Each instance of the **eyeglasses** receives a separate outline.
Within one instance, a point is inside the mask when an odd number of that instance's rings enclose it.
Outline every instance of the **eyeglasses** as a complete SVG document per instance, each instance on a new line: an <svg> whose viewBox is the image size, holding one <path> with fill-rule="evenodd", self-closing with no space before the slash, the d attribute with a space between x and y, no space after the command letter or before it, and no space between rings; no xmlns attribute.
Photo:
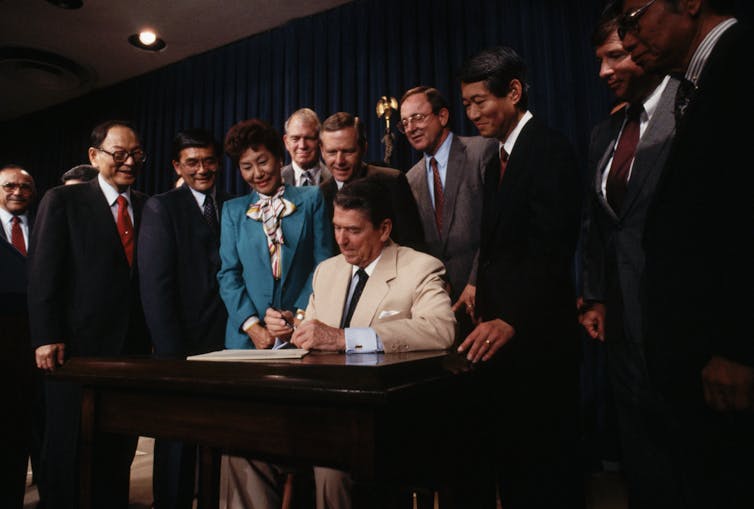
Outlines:
<svg viewBox="0 0 754 509"><path fill-rule="evenodd" d="M628 12L619 18L617 23L618 25L617 30L619 38L622 40L628 32L637 32L639 19L645 14L648 9L656 0L649 0L646 4L629 12Z"/></svg>
<svg viewBox="0 0 754 509"><path fill-rule="evenodd" d="M26 183L6 183L2 185L3 190L9 193L15 192L15 191L20 189L23 192L33 192L33 185Z"/></svg>
<svg viewBox="0 0 754 509"><path fill-rule="evenodd" d="M216 168L219 163L218 159L215 157L208 157L202 159L194 158L190 158L185 160L180 164L192 170L196 170L201 166L204 168Z"/></svg>
<svg viewBox="0 0 754 509"><path fill-rule="evenodd" d="M397 128L401 133L405 134L409 127L411 123L417 126L423 126L428 118L433 113L427 114L416 113L406 118L403 119L397 124Z"/></svg>
<svg viewBox="0 0 754 509"><path fill-rule="evenodd" d="M122 164L126 162L131 156L136 164L142 164L146 161L147 157L146 153L140 149L136 149L130 152L125 150L117 150L113 152L110 152L104 149L97 147L96 150L100 151L107 154L111 156L116 164Z"/></svg>

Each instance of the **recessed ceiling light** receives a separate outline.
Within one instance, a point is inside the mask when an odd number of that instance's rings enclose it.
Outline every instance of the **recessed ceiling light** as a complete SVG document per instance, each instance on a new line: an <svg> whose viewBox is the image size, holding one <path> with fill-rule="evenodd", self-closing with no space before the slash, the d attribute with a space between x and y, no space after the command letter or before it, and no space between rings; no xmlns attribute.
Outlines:
<svg viewBox="0 0 754 509"><path fill-rule="evenodd" d="M68 9L76 9L81 8L83 4L83 0L47 0L47 2L57 7Z"/></svg>
<svg viewBox="0 0 754 509"><path fill-rule="evenodd" d="M139 33L129 36L128 40L130 44L140 49L148 51L159 51L166 47L166 43L160 38L158 38L155 32L151 30L145 29Z"/></svg>

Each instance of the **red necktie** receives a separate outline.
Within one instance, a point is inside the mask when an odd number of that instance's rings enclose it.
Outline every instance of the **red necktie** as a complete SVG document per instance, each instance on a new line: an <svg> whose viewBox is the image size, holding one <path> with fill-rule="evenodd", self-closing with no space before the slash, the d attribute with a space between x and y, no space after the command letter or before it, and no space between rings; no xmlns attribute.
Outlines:
<svg viewBox="0 0 754 509"><path fill-rule="evenodd" d="M509 155L501 145L500 150L500 171L498 183L498 189L500 188L507 165Z"/></svg>
<svg viewBox="0 0 754 509"><path fill-rule="evenodd" d="M626 121L620 136L607 179L606 187L607 201L615 213L619 212L623 203L627 188L627 183L630 169L639 140L640 115L643 110L642 105L632 105L627 108Z"/></svg>
<svg viewBox="0 0 754 509"><path fill-rule="evenodd" d="M118 196L117 201L118 205L117 220L117 227L129 266L132 266L134 247L134 238L133 225L128 210L128 202L124 196Z"/></svg>
<svg viewBox="0 0 754 509"><path fill-rule="evenodd" d="M26 256L27 252L24 238L22 230L20 226L21 221L18 216L12 216L11 239L11 243L22 255Z"/></svg>
<svg viewBox="0 0 754 509"><path fill-rule="evenodd" d="M441 236L442 232L442 218L444 202L444 195L440 176L436 159L433 157L430 162L432 168L433 176L434 204L435 204L435 220L438 232Z"/></svg>

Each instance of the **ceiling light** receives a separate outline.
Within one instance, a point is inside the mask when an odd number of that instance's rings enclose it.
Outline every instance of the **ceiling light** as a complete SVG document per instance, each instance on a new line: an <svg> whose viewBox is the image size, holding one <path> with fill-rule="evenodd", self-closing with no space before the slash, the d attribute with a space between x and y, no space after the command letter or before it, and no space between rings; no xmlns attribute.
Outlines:
<svg viewBox="0 0 754 509"><path fill-rule="evenodd" d="M128 40L130 44L140 49L148 51L160 51L166 47L166 43L160 38L158 38L155 32L151 30L145 29L138 33L129 36Z"/></svg>
<svg viewBox="0 0 754 509"><path fill-rule="evenodd" d="M157 38L156 34L150 30L145 30L139 33L139 41L146 46L150 46L156 42Z"/></svg>

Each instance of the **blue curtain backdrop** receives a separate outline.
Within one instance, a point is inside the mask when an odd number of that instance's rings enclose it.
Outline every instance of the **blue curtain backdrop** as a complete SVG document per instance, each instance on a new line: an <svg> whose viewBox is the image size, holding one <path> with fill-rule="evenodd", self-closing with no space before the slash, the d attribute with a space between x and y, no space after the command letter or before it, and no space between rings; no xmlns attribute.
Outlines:
<svg viewBox="0 0 754 509"><path fill-rule="evenodd" d="M360 0L326 12L290 22L279 28L259 34L52 108L1 125L0 160L18 162L33 172L41 191L58 184L61 173L86 159L89 132L97 122L111 118L129 119L138 126L150 158L135 187L152 194L167 190L175 179L170 164L170 141L177 130L194 126L209 128L220 140L233 122L252 117L264 118L281 131L286 117L299 107L312 107L323 118L341 109L358 115L367 122L369 139L368 160L382 161L384 124L375 114L376 99L384 95L400 97L405 90L421 83L438 87L452 103L452 129L463 135L477 134L461 109L459 85L455 76L464 58L488 46L503 44L516 48L528 62L532 112L568 135L581 155L585 154L589 128L607 114L610 101L606 87L599 81L589 37L594 22L603 2L594 0L435 0ZM406 171L418 157L397 131L392 165ZM227 160L223 181L227 190L239 194L247 189Z"/></svg>

